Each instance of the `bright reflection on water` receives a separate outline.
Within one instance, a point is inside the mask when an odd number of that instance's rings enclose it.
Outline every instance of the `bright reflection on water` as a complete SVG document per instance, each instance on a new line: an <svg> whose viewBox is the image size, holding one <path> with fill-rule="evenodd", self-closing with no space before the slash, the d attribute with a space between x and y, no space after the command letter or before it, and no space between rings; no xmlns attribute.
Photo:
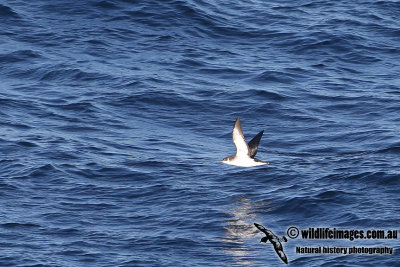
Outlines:
<svg viewBox="0 0 400 267"><path fill-rule="evenodd" d="M255 250L259 244L259 239L264 235L254 226L254 222L261 222L263 219L256 214L256 209L262 207L263 210L268 209L269 203L264 202L252 202L249 198L243 197L235 202L233 207L226 213L231 217L226 223L225 230L226 228L226 235L222 240L226 245L223 250L225 254L231 255L237 265L248 266L254 266L256 260L261 260L256 257Z"/></svg>

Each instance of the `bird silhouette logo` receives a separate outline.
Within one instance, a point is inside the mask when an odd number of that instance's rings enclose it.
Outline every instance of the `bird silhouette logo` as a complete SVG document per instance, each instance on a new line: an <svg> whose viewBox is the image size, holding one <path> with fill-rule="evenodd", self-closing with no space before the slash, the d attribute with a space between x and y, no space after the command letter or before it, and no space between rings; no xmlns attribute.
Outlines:
<svg viewBox="0 0 400 267"><path fill-rule="evenodd" d="M253 224L266 235L266 236L261 239L260 242L267 243L267 241L271 241L270 242L273 246L275 251L282 261L286 264L288 264L288 260L283 250L283 247L281 242L287 242L287 239L284 235L281 239L270 230L259 224L255 223Z"/></svg>

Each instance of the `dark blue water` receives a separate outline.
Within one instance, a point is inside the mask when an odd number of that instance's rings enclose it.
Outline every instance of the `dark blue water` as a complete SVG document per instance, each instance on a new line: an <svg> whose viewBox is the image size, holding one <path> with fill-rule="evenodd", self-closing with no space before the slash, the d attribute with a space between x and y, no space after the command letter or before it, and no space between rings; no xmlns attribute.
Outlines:
<svg viewBox="0 0 400 267"><path fill-rule="evenodd" d="M0 6L0 266L284 266L270 244L258 243L263 234L254 227L253 222L262 224L281 237L289 227L334 227L346 229L398 229L400 221L400 3L396 1L308 1L193 1L189 0L141 1L36 1L4 0ZM297 238L283 244L290 266L399 266L400 246L398 240L308 241ZM239 115L247 141L264 129L257 158L270 162L266 167L242 168L216 163L235 152L231 137L233 123ZM296 246L315 246L322 244L342 246L385 246L395 248L394 255L307 255L296 253Z"/></svg>

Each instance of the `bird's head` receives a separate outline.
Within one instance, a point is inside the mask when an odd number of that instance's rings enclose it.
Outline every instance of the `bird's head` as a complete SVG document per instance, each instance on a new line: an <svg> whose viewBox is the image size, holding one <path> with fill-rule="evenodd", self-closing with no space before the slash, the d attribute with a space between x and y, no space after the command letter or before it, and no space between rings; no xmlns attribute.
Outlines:
<svg viewBox="0 0 400 267"><path fill-rule="evenodd" d="M268 237L266 236L264 237L259 241L265 243L268 241Z"/></svg>
<svg viewBox="0 0 400 267"><path fill-rule="evenodd" d="M221 163L229 163L231 159L231 157L226 157L220 161L217 162Z"/></svg>

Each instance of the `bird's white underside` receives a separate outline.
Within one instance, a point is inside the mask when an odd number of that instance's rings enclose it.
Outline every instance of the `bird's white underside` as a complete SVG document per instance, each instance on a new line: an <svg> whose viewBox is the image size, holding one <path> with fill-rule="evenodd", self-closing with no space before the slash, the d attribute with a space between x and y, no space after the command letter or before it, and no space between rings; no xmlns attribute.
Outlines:
<svg viewBox="0 0 400 267"><path fill-rule="evenodd" d="M269 163L258 161L253 160L255 159L248 157L247 155L245 156L237 156L232 159L233 160L225 161L222 162L231 165L233 165L243 167L251 167L263 165L267 164Z"/></svg>

